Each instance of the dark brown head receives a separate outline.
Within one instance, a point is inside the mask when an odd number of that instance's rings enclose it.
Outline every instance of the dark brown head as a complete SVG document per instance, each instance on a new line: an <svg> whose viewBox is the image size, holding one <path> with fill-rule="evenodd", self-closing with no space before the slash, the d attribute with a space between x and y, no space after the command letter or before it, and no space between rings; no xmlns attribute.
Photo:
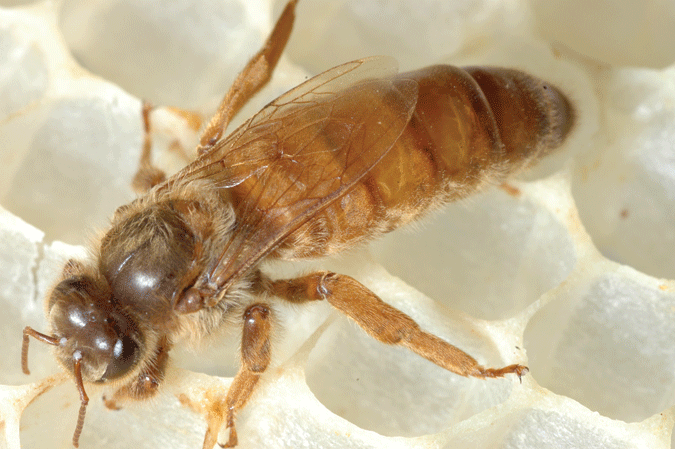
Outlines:
<svg viewBox="0 0 675 449"><path fill-rule="evenodd" d="M93 278L87 275L75 275L61 281L53 290L49 302L49 317L54 335L60 342L56 353L62 365L71 368L73 357L79 357L82 361L82 377L85 382L103 382L120 378L134 368L139 362L144 341L142 333L132 317L121 308L105 284L95 282Z"/></svg>
<svg viewBox="0 0 675 449"><path fill-rule="evenodd" d="M64 279L55 286L48 300L48 316L52 329L52 335L46 335L38 332L29 327L24 328L22 356L22 365L24 372L28 375L27 356L29 336L55 346L55 355L60 364L73 375L81 398L81 406L77 425L73 438L73 443L76 448L83 425L88 398L84 389L84 382L100 383L121 378L133 372L142 359L146 342L143 334L132 317L115 302L112 294L105 281L86 273L80 263L70 261L64 270Z"/></svg>
<svg viewBox="0 0 675 449"><path fill-rule="evenodd" d="M193 283L198 272L194 262L200 253L198 240L183 219L182 209L188 210L190 205L184 202L167 201L149 207L137 208L131 206L123 208L116 214L112 227L102 239L98 258L93 266L73 261L67 263L60 282L53 289L47 303L48 319L51 325L52 335L42 334L30 328L25 328L22 361L24 372L28 373L27 360L28 340L30 336L56 347L55 353L60 364L74 376L82 402L77 428L73 441L76 446L83 423L86 405L88 401L83 384L87 382L100 383L118 380L122 381L138 372L149 353L153 353L159 334L171 334L174 314L173 307L177 298Z"/></svg>

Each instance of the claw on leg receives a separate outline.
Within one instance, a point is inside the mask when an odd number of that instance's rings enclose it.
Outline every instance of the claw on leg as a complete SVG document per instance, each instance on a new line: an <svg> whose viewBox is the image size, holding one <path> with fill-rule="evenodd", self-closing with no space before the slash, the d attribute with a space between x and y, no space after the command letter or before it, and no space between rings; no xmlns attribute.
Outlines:
<svg viewBox="0 0 675 449"><path fill-rule="evenodd" d="M521 382L522 384L522 377L529 372L529 368L525 366L517 364L513 364L505 367L499 368L489 368L487 369L480 367L478 374L471 374L475 377L486 378L493 378L502 377L507 374L516 374Z"/></svg>

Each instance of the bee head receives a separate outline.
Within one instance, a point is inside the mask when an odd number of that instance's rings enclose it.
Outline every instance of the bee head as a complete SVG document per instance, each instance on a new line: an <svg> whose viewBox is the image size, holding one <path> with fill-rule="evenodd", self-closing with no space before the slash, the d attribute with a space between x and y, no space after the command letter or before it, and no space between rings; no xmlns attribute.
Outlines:
<svg viewBox="0 0 675 449"><path fill-rule="evenodd" d="M109 287L103 277L89 274L82 264L71 260L65 266L62 279L53 289L48 301L48 317L51 324L52 335L43 334L29 327L25 328L23 333L22 366L24 373L29 374L28 365L28 346L30 337L54 346L56 358L65 369L72 373L81 399L81 404L76 428L73 437L73 445L77 448L84 421L88 399L83 382L93 382L100 383L120 378L132 372L142 359L143 338L133 318L114 301Z"/></svg>
<svg viewBox="0 0 675 449"><path fill-rule="evenodd" d="M53 289L49 302L49 317L52 327L53 337L58 341L56 355L62 365L75 374L74 360L79 359L82 380L86 382L104 382L122 377L134 369L139 363L143 341L134 320L115 303L108 289L104 288L87 275L74 275L63 280Z"/></svg>

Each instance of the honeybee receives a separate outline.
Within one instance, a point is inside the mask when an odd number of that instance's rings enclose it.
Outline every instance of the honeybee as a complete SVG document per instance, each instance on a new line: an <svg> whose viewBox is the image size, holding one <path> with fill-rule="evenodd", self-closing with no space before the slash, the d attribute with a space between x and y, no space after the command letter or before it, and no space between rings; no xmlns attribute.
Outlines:
<svg viewBox="0 0 675 449"><path fill-rule="evenodd" d="M57 361L73 375L82 402L72 444L77 447L88 402L85 383L107 383L116 391L105 402L110 409L127 400L143 400L156 394L163 379L171 347L186 340L204 338L226 325L242 325L241 366L219 408L223 415L210 420L203 447L213 448L223 422L230 431L226 447L237 446L235 415L246 403L270 363L273 301L287 301L298 304L324 299L382 343L400 345L459 375L484 378L527 373L527 367L515 364L499 368L486 368L460 349L423 330L411 318L386 303L352 277L319 270L294 279L272 279L258 267L264 259L301 259L330 255L361 244L412 221L450 201L461 198L522 169L560 145L573 127L574 111L565 96L553 86L520 71L499 68L435 66L398 75L394 60L384 57L367 58L337 66L309 80L273 101L225 138L224 132L233 115L268 81L292 30L296 0L290 1L286 7L263 48L239 75L200 139L197 159L169 179L150 163L149 108L143 110L147 134L134 186L147 191L133 202L115 210L110 228L94 248L92 260L66 262L60 279L45 302L51 329L46 335L26 326L23 333L22 368L28 374L27 353L30 336L54 346Z"/></svg>

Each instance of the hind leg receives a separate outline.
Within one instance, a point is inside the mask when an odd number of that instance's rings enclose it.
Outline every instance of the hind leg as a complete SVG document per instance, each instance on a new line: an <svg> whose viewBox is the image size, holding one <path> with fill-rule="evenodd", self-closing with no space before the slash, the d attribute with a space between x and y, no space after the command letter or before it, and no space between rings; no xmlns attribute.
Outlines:
<svg viewBox="0 0 675 449"><path fill-rule="evenodd" d="M267 84L286 45L292 29L297 0L289 1L268 38L259 52L251 58L245 68L238 75L202 134L197 149L197 155L207 152L223 137L226 129L231 120L242 107L263 87ZM143 193L149 190L166 179L166 174L152 163L151 151L152 143L151 134L150 113L153 108L149 103L144 102L142 111L144 127L144 140L138 169L131 186L139 193ZM196 122L198 128L202 125L198 114L178 109L172 109L176 114L184 116L188 124Z"/></svg>

